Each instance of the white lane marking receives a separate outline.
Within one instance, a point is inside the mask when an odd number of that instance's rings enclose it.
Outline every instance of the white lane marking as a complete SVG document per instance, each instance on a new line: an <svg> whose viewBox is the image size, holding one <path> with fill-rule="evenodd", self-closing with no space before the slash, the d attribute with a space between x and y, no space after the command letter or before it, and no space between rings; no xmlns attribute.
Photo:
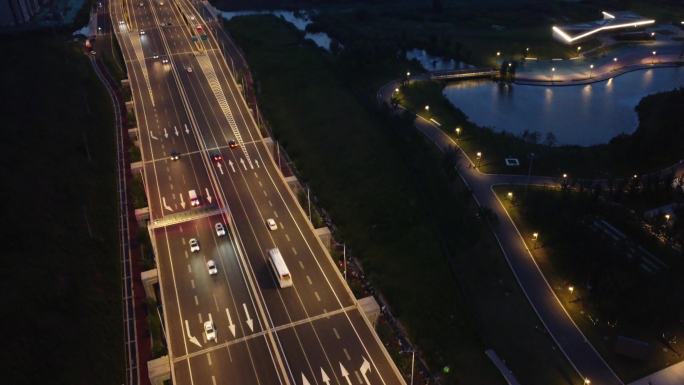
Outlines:
<svg viewBox="0 0 684 385"><path fill-rule="evenodd" d="M162 201L164 209L171 211L173 211L173 210L166 202L166 201L165 197L162 197Z"/></svg>
<svg viewBox="0 0 684 385"><path fill-rule="evenodd" d="M188 272L191 273L192 273L192 269L190 264L187 265L188 269Z"/></svg>
<svg viewBox="0 0 684 385"><path fill-rule="evenodd" d="M199 307L198 298L195 294L194 299L194 301L197 307L198 305Z"/></svg>
<svg viewBox="0 0 684 385"><path fill-rule="evenodd" d="M303 372L302 374L302 385L311 385L309 381L305 376Z"/></svg>
<svg viewBox="0 0 684 385"><path fill-rule="evenodd" d="M263 189L263 193L266 198L268 195L265 189L264 191Z"/></svg>
<svg viewBox="0 0 684 385"><path fill-rule="evenodd" d="M201 348L201 345L197 339L197 338L191 335L190 332L189 324L187 320L185 320L185 324L186 332L188 338L190 342Z"/></svg>
<svg viewBox="0 0 684 385"><path fill-rule="evenodd" d="M294 255L297 255L297 252L295 248L293 246L291 249Z"/></svg>
<svg viewBox="0 0 684 385"><path fill-rule="evenodd" d="M324 371L322 367L321 368L321 372L322 380L326 385L330 385L330 379L326 372Z"/></svg>
<svg viewBox="0 0 684 385"><path fill-rule="evenodd" d="M271 200L268 200L268 203L270 207L273 207L273 204Z"/></svg>
<svg viewBox="0 0 684 385"><path fill-rule="evenodd" d="M211 376L212 380L212 384L214 385L218 384L216 382L215 376L213 375Z"/></svg>
<svg viewBox="0 0 684 385"><path fill-rule="evenodd" d="M367 361L365 357L363 357L363 362L359 370L365 381L366 385L370 385L370 382L366 374L367 372L371 371L371 366L369 362Z"/></svg>
<svg viewBox="0 0 684 385"><path fill-rule="evenodd" d="M184 124L185 132L186 134L190 134L190 131L187 124Z"/></svg>
<svg viewBox="0 0 684 385"><path fill-rule="evenodd" d="M159 138L155 136L154 135L152 131L150 129L149 133L151 138L155 140L159 140Z"/></svg>
<svg viewBox="0 0 684 385"><path fill-rule="evenodd" d="M254 169L254 167L252 163L251 158L248 158L248 162L250 167L250 169Z"/></svg>
<svg viewBox="0 0 684 385"><path fill-rule="evenodd" d="M351 381L349 377L349 374L345 367L343 366L341 362L339 362L341 374L342 377L344 377L347 383L347 385L352 385Z"/></svg>
<svg viewBox="0 0 684 385"><path fill-rule="evenodd" d="M217 166L219 170L221 175L225 175L224 174L223 168L221 163L217 163Z"/></svg>
<svg viewBox="0 0 684 385"><path fill-rule="evenodd" d="M257 159L254 159L254 162L257 168L261 168L260 167L259 163Z"/></svg>
<svg viewBox="0 0 684 385"><path fill-rule="evenodd" d="M202 316L201 313L196 314L198 315L198 320L200 324L203 324L202 320Z"/></svg>
<svg viewBox="0 0 684 385"><path fill-rule="evenodd" d="M207 187L205 187L206 198L209 204L213 203L212 202L212 198Z"/></svg>
<svg viewBox="0 0 684 385"><path fill-rule="evenodd" d="M246 317L246 321L248 325L248 326L252 332L254 331L253 326L253 321L249 315L247 307L245 303L243 303L243 307Z"/></svg>
<svg viewBox="0 0 684 385"><path fill-rule="evenodd" d="M277 211L275 211L274 209L274 215L277 219L278 215Z"/></svg>
<svg viewBox="0 0 684 385"><path fill-rule="evenodd" d="M215 305L217 311L219 311L219 308L216 296L212 293L212 295Z"/></svg>
<svg viewBox="0 0 684 385"><path fill-rule="evenodd" d="M189 258L189 254L187 250L184 251L185 257L187 259Z"/></svg>
<svg viewBox="0 0 684 385"><path fill-rule="evenodd" d="M206 356L207 356L208 364L210 366L212 366L211 352L208 352Z"/></svg>
<svg viewBox="0 0 684 385"><path fill-rule="evenodd" d="M233 160L229 160L228 164L234 174L236 171L236 170L232 161Z"/></svg>
<svg viewBox="0 0 684 385"><path fill-rule="evenodd" d="M229 328L231 332L231 333L235 338L236 334L236 327L232 320L232 318L229 312L228 308L225 309L225 310L228 320Z"/></svg>
<svg viewBox="0 0 684 385"><path fill-rule="evenodd" d="M285 236L287 240L287 241L291 241L290 238L288 234L285 234Z"/></svg>
<svg viewBox="0 0 684 385"><path fill-rule="evenodd" d="M306 275L306 278L309 284L311 285L312 283L312 281L309 275Z"/></svg>
<svg viewBox="0 0 684 385"><path fill-rule="evenodd" d="M179 135L179 132L177 126L174 126L174 130L175 134L178 138Z"/></svg>
<svg viewBox="0 0 684 385"><path fill-rule="evenodd" d="M282 229L286 228L285 227L282 222L279 222L279 224L281 228Z"/></svg>
<svg viewBox="0 0 684 385"><path fill-rule="evenodd" d="M300 261L302 260L298 261L298 263L301 269L304 269L304 265L302 261Z"/></svg>
<svg viewBox="0 0 684 385"><path fill-rule="evenodd" d="M344 352L345 356L349 362L350 360L351 362L351 358L346 348L343 348L343 352Z"/></svg>
<svg viewBox="0 0 684 385"><path fill-rule="evenodd" d="M195 284L194 279L192 279L190 280L191 284L191 286L194 290L195 288Z"/></svg>
<svg viewBox="0 0 684 385"><path fill-rule="evenodd" d="M363 383L363 381L358 371L354 371L354 373L357 379L358 384L362 385Z"/></svg>
<svg viewBox="0 0 684 385"><path fill-rule="evenodd" d="M243 158L240 158L240 162L242 165L244 170L246 171L247 169L246 164Z"/></svg>
<svg viewBox="0 0 684 385"><path fill-rule="evenodd" d="M322 301L321 300L321 299L317 291L315 291L314 294L318 302Z"/></svg>
<svg viewBox="0 0 684 385"><path fill-rule="evenodd" d="M336 328L333 328L333 332L335 336L339 341L341 338Z"/></svg>
<svg viewBox="0 0 684 385"><path fill-rule="evenodd" d="M258 181L259 186L262 187L263 187L263 183L260 181Z"/></svg>
<svg viewBox="0 0 684 385"><path fill-rule="evenodd" d="M180 199L180 203L183 209L185 209L186 205L185 201L184 200L184 196L181 192L181 194L179 194Z"/></svg>
<svg viewBox="0 0 684 385"><path fill-rule="evenodd" d="M164 134L163 134L166 139L168 139L168 135L169 137L167 130L167 129L165 126L163 130L164 132Z"/></svg>

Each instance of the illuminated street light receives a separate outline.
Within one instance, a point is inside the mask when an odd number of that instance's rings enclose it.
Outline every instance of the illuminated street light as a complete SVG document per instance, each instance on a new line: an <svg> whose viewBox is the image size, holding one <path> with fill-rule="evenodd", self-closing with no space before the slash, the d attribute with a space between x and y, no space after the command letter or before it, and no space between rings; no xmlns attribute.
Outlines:
<svg viewBox="0 0 684 385"><path fill-rule="evenodd" d="M664 216L666 221L669 221L671 216L669 215L671 214L665 214L665 216Z"/></svg>
<svg viewBox="0 0 684 385"><path fill-rule="evenodd" d="M456 132L457 136L460 136L461 131L461 127L456 127L455 130L455 134Z"/></svg>
<svg viewBox="0 0 684 385"><path fill-rule="evenodd" d="M619 58L615 57L613 59L614 64L613 67L613 72L616 68L618 59Z"/></svg>
<svg viewBox="0 0 684 385"><path fill-rule="evenodd" d="M594 64L590 64L589 68L590 68L589 74L589 78L592 78L593 68L594 68Z"/></svg>
<svg viewBox="0 0 684 385"><path fill-rule="evenodd" d="M584 381L584 385L588 385L592 383L591 382L588 378L585 378Z"/></svg>
<svg viewBox="0 0 684 385"><path fill-rule="evenodd" d="M496 55L498 58L501 54L501 52L499 51L498 52L497 50Z"/></svg>
<svg viewBox="0 0 684 385"><path fill-rule="evenodd" d="M633 174L633 179L637 179L638 175L637 174Z"/></svg>
<svg viewBox="0 0 684 385"><path fill-rule="evenodd" d="M510 61L508 64L508 67L511 67L512 65L512 64Z"/></svg>
<svg viewBox="0 0 684 385"><path fill-rule="evenodd" d="M510 192L510 190L507 194L507 198L511 201L513 200L513 192Z"/></svg>
<svg viewBox="0 0 684 385"><path fill-rule="evenodd" d="M653 37L655 37L655 32L651 32L650 36Z"/></svg>
<svg viewBox="0 0 684 385"><path fill-rule="evenodd" d="M411 74L408 70L406 73L406 76L407 78L411 76Z"/></svg>
<svg viewBox="0 0 684 385"><path fill-rule="evenodd" d="M539 234L538 232L534 232L532 235L532 239L534 243L534 247L532 248L536 249L537 247L538 240L539 236Z"/></svg>
<svg viewBox="0 0 684 385"><path fill-rule="evenodd" d="M427 105L424 107L425 111L428 111L428 113L430 108L429 105Z"/></svg>
<svg viewBox="0 0 684 385"><path fill-rule="evenodd" d="M569 291L571 295L574 293L574 286L570 285L568 288Z"/></svg>
<svg viewBox="0 0 684 385"><path fill-rule="evenodd" d="M481 151L480 153L479 150L476 154L477 159L477 163L476 168L479 168L480 166L481 160L483 155Z"/></svg>
<svg viewBox="0 0 684 385"><path fill-rule="evenodd" d="M399 88L395 88L394 92L395 90L395 93L399 93Z"/></svg>
<svg viewBox="0 0 684 385"><path fill-rule="evenodd" d="M655 61L656 55L656 51L654 51L656 50L652 51L652 62L651 64L653 65Z"/></svg>
<svg viewBox="0 0 684 385"><path fill-rule="evenodd" d="M554 68L556 67L552 67L551 70L551 79L552 83L554 79L554 74L556 69Z"/></svg>

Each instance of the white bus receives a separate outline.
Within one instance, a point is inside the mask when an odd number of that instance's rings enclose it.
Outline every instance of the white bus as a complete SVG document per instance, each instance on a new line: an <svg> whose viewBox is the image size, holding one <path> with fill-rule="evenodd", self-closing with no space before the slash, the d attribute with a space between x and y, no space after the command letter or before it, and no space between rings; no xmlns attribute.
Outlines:
<svg viewBox="0 0 684 385"><path fill-rule="evenodd" d="M280 288L289 287L293 285L292 278L288 269L280 252L278 248L268 250L269 259L269 263L274 272L279 283Z"/></svg>

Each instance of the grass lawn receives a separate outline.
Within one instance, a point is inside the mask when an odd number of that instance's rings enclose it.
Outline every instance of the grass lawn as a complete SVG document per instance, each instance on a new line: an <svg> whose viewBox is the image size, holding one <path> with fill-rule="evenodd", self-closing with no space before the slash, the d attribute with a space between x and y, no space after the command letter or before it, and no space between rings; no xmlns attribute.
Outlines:
<svg viewBox="0 0 684 385"><path fill-rule="evenodd" d="M535 139L518 137L506 132L495 132L471 122L463 112L451 104L442 94L444 83L432 82L414 82L402 88L397 100L410 111L416 111L425 118L434 118L442 124L442 128L458 141L462 148L473 158L476 152L481 151L484 155L482 166L483 171L493 173L526 173L528 168L527 154L535 153L533 174L558 176L564 173L579 177L621 177L651 172L671 165L681 160L684 149L684 116L678 112L684 102L684 89L650 95L642 99L636 109L639 119L639 125L633 134L616 137L607 144L586 147L548 145L543 138ZM517 157L522 162L520 167L511 169L504 166L504 157ZM461 127L461 134L457 135L454 131L456 127ZM431 106L429 112L424 109L425 105Z"/></svg>
<svg viewBox="0 0 684 385"><path fill-rule="evenodd" d="M122 384L124 371L119 252L117 232L117 199L115 181L115 137L110 100L79 48L68 35L32 33L20 36L6 36L1 38L3 57L0 74L3 126L0 155L3 184L0 203L6 227L2 233L3 253L0 306L3 310L3 324L10 326L1 355L5 369L3 382L9 384Z"/></svg>
<svg viewBox="0 0 684 385"><path fill-rule="evenodd" d="M272 16L237 17L225 25L243 49L256 79L261 108L273 127L277 139L284 146L325 210L330 213L352 253L361 260L368 276L389 300L393 311L408 329L414 342L424 351L433 372L449 365L450 371L444 382L451 384L503 384L503 379L484 354L486 347L495 349L523 383L569 384L574 374L549 337L538 330L540 324L517 285L486 225L477 219L471 198L452 171L445 168L442 157L414 131L410 120L388 116L375 110L373 100L376 88L361 85L359 79L381 85L382 79L368 74L382 74L374 69L361 73L358 68L374 68L352 52L331 57L304 40L295 29ZM400 367L405 367L406 357L402 355Z"/></svg>
<svg viewBox="0 0 684 385"><path fill-rule="evenodd" d="M596 192L587 191L582 193L536 188L529 188L527 200L519 199L511 203L505 196L511 190L515 197L524 197L523 187L500 187L496 190L522 234L540 233L537 242L528 239L528 245L554 290L575 321L592 343L626 383L675 363L681 359L675 351L669 349L662 336L684 338L681 324L681 309L684 305L684 297L677 294L684 290L684 283L680 278L684 270L681 258L651 237L646 236L637 218L618 206L605 204ZM614 244L610 238L588 227L596 218L605 220L666 263L670 267L652 275L639 266L643 262L636 257L630 258L629 244L623 241ZM647 359L639 360L618 355L613 349L618 335L648 342L652 350ZM599 194L607 199L608 193Z"/></svg>

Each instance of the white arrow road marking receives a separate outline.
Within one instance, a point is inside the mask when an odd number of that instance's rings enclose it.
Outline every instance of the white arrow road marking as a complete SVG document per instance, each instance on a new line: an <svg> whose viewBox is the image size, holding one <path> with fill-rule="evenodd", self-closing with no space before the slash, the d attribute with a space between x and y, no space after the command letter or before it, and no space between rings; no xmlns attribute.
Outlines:
<svg viewBox="0 0 684 385"><path fill-rule="evenodd" d="M228 320L229 326L228 326L230 330L232 335L235 337L236 335L236 327L232 320L231 316L227 307L225 310Z"/></svg>
<svg viewBox="0 0 684 385"><path fill-rule="evenodd" d="M202 347L196 337L192 336L191 337L190 331L189 324L187 320L185 320L186 333L188 338L190 342L201 348Z"/></svg>
<svg viewBox="0 0 684 385"><path fill-rule="evenodd" d="M150 130L150 135L154 140L158 140L158 137L154 136L153 132L151 131Z"/></svg>
<svg viewBox="0 0 684 385"><path fill-rule="evenodd" d="M260 167L259 162L256 158L254 161L254 162L257 168L258 168Z"/></svg>
<svg viewBox="0 0 684 385"><path fill-rule="evenodd" d="M254 167L252 163L251 159L248 158L248 162L250 166L250 169L254 169Z"/></svg>
<svg viewBox="0 0 684 385"><path fill-rule="evenodd" d="M174 126L174 131L176 136L179 136L179 132L177 126Z"/></svg>
<svg viewBox="0 0 684 385"><path fill-rule="evenodd" d="M218 163L217 166L219 169L221 175L224 175L224 170L223 172L222 164L220 163Z"/></svg>
<svg viewBox="0 0 684 385"><path fill-rule="evenodd" d="M348 385L352 385L351 380L349 377L349 374L345 367L343 366L341 362L339 362L342 378L343 376L346 380Z"/></svg>
<svg viewBox="0 0 684 385"><path fill-rule="evenodd" d="M212 201L212 198L209 192L208 188L205 187L206 196L207 200L209 203L210 205Z"/></svg>
<svg viewBox="0 0 684 385"><path fill-rule="evenodd" d="M310 385L310 383L303 373L302 374L302 385Z"/></svg>
<svg viewBox="0 0 684 385"><path fill-rule="evenodd" d="M370 381L369 380L366 373L371 371L371 366L369 362L363 356L363 362L360 368L360 370L361 374L364 379L366 385L370 385Z"/></svg>
<svg viewBox="0 0 684 385"><path fill-rule="evenodd" d="M164 128L164 137L167 138L168 138L168 135L167 128Z"/></svg>
<svg viewBox="0 0 684 385"><path fill-rule="evenodd" d="M251 331L253 332L253 321L249 315L247 307L245 303L243 303L243 308L247 319L246 320L247 323Z"/></svg>
<svg viewBox="0 0 684 385"><path fill-rule="evenodd" d="M322 380L326 385L330 385L330 379L326 373L323 369L322 367L321 369Z"/></svg>
<svg viewBox="0 0 684 385"><path fill-rule="evenodd" d="M165 197L162 197L163 207L168 210L170 211L174 211L173 210L166 202Z"/></svg>
<svg viewBox="0 0 684 385"><path fill-rule="evenodd" d="M240 158L240 161L245 171L246 169L247 171L247 168L245 162L243 158Z"/></svg>
<svg viewBox="0 0 684 385"><path fill-rule="evenodd" d="M186 205L185 201L184 200L183 194L181 194L183 193L179 194L180 199L180 203L183 209L185 209Z"/></svg>
<svg viewBox="0 0 684 385"><path fill-rule="evenodd" d="M184 124L185 132L186 134L190 134L190 131L187 125L188 124Z"/></svg>
<svg viewBox="0 0 684 385"><path fill-rule="evenodd" d="M233 172L235 173L236 171L233 163L232 160L228 160L230 161L228 163L232 171Z"/></svg>

